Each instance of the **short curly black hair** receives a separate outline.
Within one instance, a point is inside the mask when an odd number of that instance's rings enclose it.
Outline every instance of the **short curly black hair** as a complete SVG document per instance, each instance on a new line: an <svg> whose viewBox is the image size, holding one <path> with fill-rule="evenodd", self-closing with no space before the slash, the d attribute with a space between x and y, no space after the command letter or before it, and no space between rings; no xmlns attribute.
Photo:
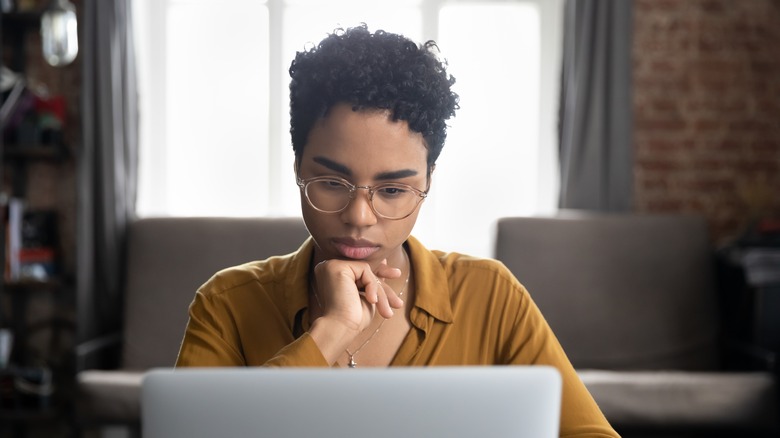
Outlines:
<svg viewBox="0 0 780 438"><path fill-rule="evenodd" d="M296 158L300 158L313 125L336 104L345 103L352 105L353 110L372 109L390 110L392 120L405 120L412 131L422 134L428 151L427 161L429 168L435 164L446 139L446 120L453 116L458 108L458 95L450 89L456 80L446 72L446 63L437 58L438 48L433 41L418 45L404 36L379 30L373 33L364 24L346 29L338 29L330 34L316 46L298 53L290 66L290 131Z"/></svg>

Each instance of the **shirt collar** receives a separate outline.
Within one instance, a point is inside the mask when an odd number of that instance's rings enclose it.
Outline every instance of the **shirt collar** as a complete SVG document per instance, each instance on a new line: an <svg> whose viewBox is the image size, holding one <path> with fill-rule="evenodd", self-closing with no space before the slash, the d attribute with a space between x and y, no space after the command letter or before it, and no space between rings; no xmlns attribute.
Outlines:
<svg viewBox="0 0 780 438"><path fill-rule="evenodd" d="M415 238L410 236L407 242L410 258L412 263L415 282L415 307L421 309L442 322L451 323L453 319L448 278L439 257L425 247Z"/></svg>
<svg viewBox="0 0 780 438"><path fill-rule="evenodd" d="M310 281L309 274L313 255L314 245L313 239L309 237L303 243L297 251L291 254L288 260L290 268L289 270L282 268L282 272L287 271L288 275L283 279L284 285L285 300L288 304L287 309L287 317L290 327L294 326L296 316L303 310L308 310L308 294ZM305 331L309 328L308 311L303 314L302 323Z"/></svg>

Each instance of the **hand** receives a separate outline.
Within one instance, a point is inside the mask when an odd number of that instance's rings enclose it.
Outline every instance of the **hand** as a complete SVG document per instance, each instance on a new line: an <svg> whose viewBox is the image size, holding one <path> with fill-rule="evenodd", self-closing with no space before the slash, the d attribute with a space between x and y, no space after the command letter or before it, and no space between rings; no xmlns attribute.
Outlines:
<svg viewBox="0 0 780 438"><path fill-rule="evenodd" d="M403 306L403 302L396 292L384 280L400 277L401 273L400 269L389 267L384 260L378 267L376 271L372 271L370 265L364 262L332 259L322 262L315 266L314 273L316 281L317 297L322 309L323 317L340 323L357 335L369 325L377 311L383 318L390 318L393 314L393 308L398 309Z"/></svg>

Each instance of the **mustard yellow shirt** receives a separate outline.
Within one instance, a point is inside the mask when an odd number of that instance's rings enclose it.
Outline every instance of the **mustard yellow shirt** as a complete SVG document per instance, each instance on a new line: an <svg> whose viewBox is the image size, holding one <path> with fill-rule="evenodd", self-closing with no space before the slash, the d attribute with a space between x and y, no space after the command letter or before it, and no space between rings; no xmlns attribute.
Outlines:
<svg viewBox="0 0 780 438"><path fill-rule="evenodd" d="M555 366L562 374L563 384L560 436L565 437L617 437L573 368L556 338L526 290L502 263L498 261L428 250L413 237L407 243L416 283L415 298L410 314L412 327L389 366L417 366L542 364ZM299 250L289 255L252 262L220 271L198 290L189 310L189 319L176 366L329 366L307 331L309 327L308 306L308 275L313 252L313 241L309 238Z"/></svg>

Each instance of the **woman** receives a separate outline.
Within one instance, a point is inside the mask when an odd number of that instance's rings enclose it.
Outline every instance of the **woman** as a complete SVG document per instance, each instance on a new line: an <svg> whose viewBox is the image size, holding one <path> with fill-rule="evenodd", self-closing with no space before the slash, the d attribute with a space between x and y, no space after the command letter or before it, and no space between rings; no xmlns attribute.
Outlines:
<svg viewBox="0 0 780 438"><path fill-rule="evenodd" d="M190 309L190 317L176 366L317 366L328 367L543 364L556 366L563 378L561 436L617 437L575 372L527 291L500 262L429 250L410 235L433 178L436 161L446 138L446 122L458 107L458 96L450 89L454 81L436 55L434 43L418 46L402 36L383 32L371 33L363 26L330 35L317 46L297 55L291 67L291 133L295 156L294 171L300 188L303 217L311 236L296 253L222 270L198 290Z"/></svg>

